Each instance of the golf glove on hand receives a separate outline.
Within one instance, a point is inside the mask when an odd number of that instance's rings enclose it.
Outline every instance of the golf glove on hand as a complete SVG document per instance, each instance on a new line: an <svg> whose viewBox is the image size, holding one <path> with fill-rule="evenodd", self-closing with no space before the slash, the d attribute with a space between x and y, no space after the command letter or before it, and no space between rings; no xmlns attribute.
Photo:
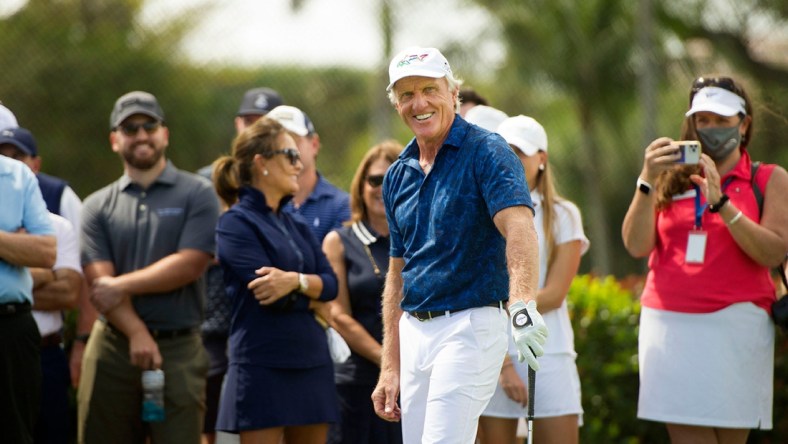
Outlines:
<svg viewBox="0 0 788 444"><path fill-rule="evenodd" d="M541 315L537 310L535 299L526 303L522 301L518 301L509 306L509 311L511 316L512 328L512 336L518 350L518 357L520 362L527 360L530 367L534 370L539 370L539 365L536 358L544 354L543 346L548 335L548 330Z"/></svg>

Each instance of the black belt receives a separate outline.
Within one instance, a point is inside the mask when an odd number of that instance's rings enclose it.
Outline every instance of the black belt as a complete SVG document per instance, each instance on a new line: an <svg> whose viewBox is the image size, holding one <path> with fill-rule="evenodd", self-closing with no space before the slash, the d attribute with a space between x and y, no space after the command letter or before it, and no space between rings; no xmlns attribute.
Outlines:
<svg viewBox="0 0 788 444"><path fill-rule="evenodd" d="M41 348L56 346L60 346L62 342L62 335L58 332L56 332L42 337L40 344Z"/></svg>
<svg viewBox="0 0 788 444"><path fill-rule="evenodd" d="M31 304L26 302L22 303L8 303L0 304L0 316L8 316L25 313L29 313L31 310Z"/></svg>
<svg viewBox="0 0 788 444"><path fill-rule="evenodd" d="M189 328L166 330L161 330L157 329L149 330L149 332L154 339L171 339L179 337L184 336L195 334L199 332L199 327L187 327ZM112 332L117 335L125 336L122 332L107 322L105 324L108 330Z"/></svg>
<svg viewBox="0 0 788 444"><path fill-rule="evenodd" d="M470 308L462 309L443 310L437 311L409 311L408 313L413 317L420 321L424 321L428 320L448 314L454 313L471 308L479 308L477 307L468 307ZM484 307L493 307L504 308L504 301L498 301L496 302L490 303L483 306Z"/></svg>

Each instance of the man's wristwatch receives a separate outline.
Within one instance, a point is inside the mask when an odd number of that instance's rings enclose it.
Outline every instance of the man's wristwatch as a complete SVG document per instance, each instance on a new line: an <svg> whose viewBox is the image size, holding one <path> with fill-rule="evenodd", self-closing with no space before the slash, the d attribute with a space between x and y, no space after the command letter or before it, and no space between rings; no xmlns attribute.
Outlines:
<svg viewBox="0 0 788 444"><path fill-rule="evenodd" d="M309 283L307 278L305 274L299 272L298 276L299 288L299 292L304 293L308 290L309 286Z"/></svg>

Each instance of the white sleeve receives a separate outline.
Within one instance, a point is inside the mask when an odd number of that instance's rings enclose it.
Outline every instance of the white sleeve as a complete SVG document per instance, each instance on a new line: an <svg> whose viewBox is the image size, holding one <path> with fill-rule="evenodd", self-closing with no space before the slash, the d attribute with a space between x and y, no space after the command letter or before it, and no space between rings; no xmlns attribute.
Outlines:
<svg viewBox="0 0 788 444"><path fill-rule="evenodd" d="M590 241L586 236L583 229L582 218L579 210L575 204L566 200L556 201L555 210L557 221L553 225L556 244L561 244L577 240L581 240L581 255L586 253L590 245Z"/></svg>
<svg viewBox="0 0 788 444"><path fill-rule="evenodd" d="M50 219L55 230L55 234L57 241L57 252L56 261L53 270L64 269L72 269L82 274L79 252L79 244L76 231L68 220L63 217L50 213Z"/></svg>
<svg viewBox="0 0 788 444"><path fill-rule="evenodd" d="M61 196L60 209L60 214L69 221L79 237L81 225L81 212L82 202L71 187L66 186Z"/></svg>

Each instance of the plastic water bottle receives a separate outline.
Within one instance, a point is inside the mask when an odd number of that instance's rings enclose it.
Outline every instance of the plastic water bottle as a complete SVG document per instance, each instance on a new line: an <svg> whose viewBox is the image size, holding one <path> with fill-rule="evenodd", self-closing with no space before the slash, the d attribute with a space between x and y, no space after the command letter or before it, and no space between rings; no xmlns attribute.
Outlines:
<svg viewBox="0 0 788 444"><path fill-rule="evenodd" d="M165 380L163 370L147 370L142 372L143 403L142 404L142 420L146 422L161 422L165 420L164 401L164 384Z"/></svg>

